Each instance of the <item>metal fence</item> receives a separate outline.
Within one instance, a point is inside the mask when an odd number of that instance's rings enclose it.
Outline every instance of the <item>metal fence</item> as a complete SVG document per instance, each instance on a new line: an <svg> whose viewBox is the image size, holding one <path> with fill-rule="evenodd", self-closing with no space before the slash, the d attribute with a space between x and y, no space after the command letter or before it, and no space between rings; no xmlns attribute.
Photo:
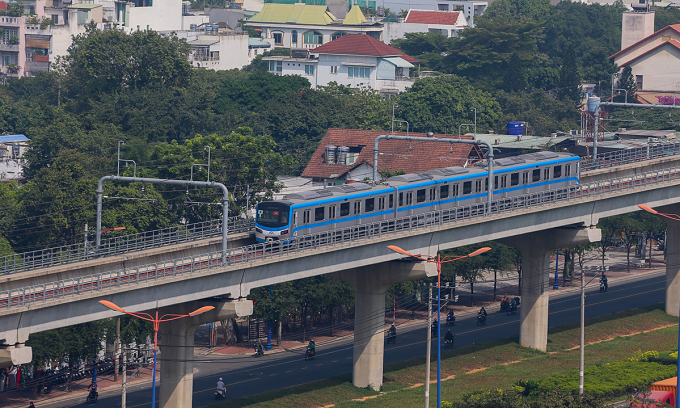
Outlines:
<svg viewBox="0 0 680 408"><path fill-rule="evenodd" d="M103 239L97 253L93 243L87 245L83 242L64 246L16 254L0 257L0 274L9 273L87 260L97 256L108 256L157 247L219 236L222 234L222 220L207 221L134 234ZM228 233L234 233L250 231L254 228L254 218L231 217L228 221Z"/></svg>
<svg viewBox="0 0 680 408"><path fill-rule="evenodd" d="M651 143L644 147L600 154L595 159L589 158L581 158L581 170L584 171L602 168L607 168L619 165L647 160L680 154L680 141L662 141L664 142Z"/></svg>
<svg viewBox="0 0 680 408"><path fill-rule="evenodd" d="M515 212L524 212L541 207L565 203L584 198L597 197L646 186L655 185L666 182L680 180L680 168L671 168L628 177L619 178L583 185L507 198L493 202L490 211L486 211L487 203L475 204L383 221L297 237L289 242L270 242L229 249L224 260L220 251L113 271L0 292L0 308L22 307L41 302L75 297L87 293L125 286L133 286L152 281L161 281L168 278L198 274L225 266L244 265L254 262L282 258L292 254L312 253L322 248L347 246L360 242L366 242L398 233L423 230Z"/></svg>

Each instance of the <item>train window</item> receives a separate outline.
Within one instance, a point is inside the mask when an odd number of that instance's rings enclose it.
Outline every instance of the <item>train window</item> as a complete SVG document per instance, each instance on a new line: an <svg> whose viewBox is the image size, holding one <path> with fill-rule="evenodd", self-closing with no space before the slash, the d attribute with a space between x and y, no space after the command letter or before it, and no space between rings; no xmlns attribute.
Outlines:
<svg viewBox="0 0 680 408"><path fill-rule="evenodd" d="M565 167L565 175L566 177L570 176L571 171L569 170L571 170L571 166L570 164L566 164Z"/></svg>
<svg viewBox="0 0 680 408"><path fill-rule="evenodd" d="M545 180L549 180L550 178L550 171L549 167L544 169L544 175L543 179Z"/></svg>
<svg viewBox="0 0 680 408"><path fill-rule="evenodd" d="M561 176L562 171L562 167L561 165L559 166L554 166L553 171L553 178L560 178Z"/></svg>
<svg viewBox="0 0 680 408"><path fill-rule="evenodd" d="M293 225L297 225L297 212L294 212L293 215L293 222L292 220Z"/></svg>
<svg viewBox="0 0 680 408"><path fill-rule="evenodd" d="M534 169L532 175L532 180L533 182L537 182L540 181L540 169Z"/></svg>
<svg viewBox="0 0 680 408"><path fill-rule="evenodd" d="M515 186L519 184L519 173L515 173L511 174L511 186Z"/></svg>
<svg viewBox="0 0 680 408"><path fill-rule="evenodd" d="M489 178L487 177L484 179L485 183L485 191L488 191L489 187Z"/></svg>
<svg viewBox="0 0 680 408"><path fill-rule="evenodd" d="M334 219L336 216L336 206L334 205L330 206L329 207L329 211L328 218L330 219Z"/></svg>
<svg viewBox="0 0 680 408"><path fill-rule="evenodd" d="M308 224L310 221L310 212L309 210L305 210L303 214L303 224Z"/></svg>
<svg viewBox="0 0 680 408"><path fill-rule="evenodd" d="M476 180L475 183L475 192L481 192L482 190L482 180Z"/></svg>
<svg viewBox="0 0 680 408"><path fill-rule="evenodd" d="M348 202L344 202L346 203L341 203L340 208L340 215L341 217L348 216L350 213L350 203Z"/></svg>
<svg viewBox="0 0 680 408"><path fill-rule="evenodd" d="M431 188L430 191L430 201L435 201L436 199L436 188Z"/></svg>
<svg viewBox="0 0 680 408"><path fill-rule="evenodd" d="M444 185L440 187L440 199L443 199L448 197L449 195L449 185Z"/></svg>
<svg viewBox="0 0 680 408"><path fill-rule="evenodd" d="M426 190L424 189L420 189L418 190L417 191L417 201L418 203L426 201Z"/></svg>
<svg viewBox="0 0 680 408"><path fill-rule="evenodd" d="M406 195L406 205L411 205L412 203L412 197L413 193L411 192L407 192Z"/></svg>
<svg viewBox="0 0 680 408"><path fill-rule="evenodd" d="M393 208L394 203L393 194L390 194L389 197L389 208Z"/></svg>
<svg viewBox="0 0 680 408"><path fill-rule="evenodd" d="M459 188L458 184L456 184L452 186L452 195L453 197L457 197L459 194Z"/></svg>
<svg viewBox="0 0 680 408"><path fill-rule="evenodd" d="M498 176L495 176L494 179L494 189L498 189Z"/></svg>
<svg viewBox="0 0 680 408"><path fill-rule="evenodd" d="M470 181L468 181L463 183L463 194L470 194L472 190L472 182Z"/></svg>
<svg viewBox="0 0 680 408"><path fill-rule="evenodd" d="M378 200L378 210L383 210L385 207L385 197L379 197Z"/></svg>
<svg viewBox="0 0 680 408"><path fill-rule="evenodd" d="M399 193L399 205L400 207L403 206L403 193Z"/></svg>
<svg viewBox="0 0 680 408"><path fill-rule="evenodd" d="M359 214L360 212L360 206L361 202L360 201L356 201L355 203L354 201L354 214Z"/></svg>
<svg viewBox="0 0 680 408"><path fill-rule="evenodd" d="M522 184L528 184L528 172L523 172L522 175Z"/></svg>
<svg viewBox="0 0 680 408"><path fill-rule="evenodd" d="M315 209L315 221L320 221L324 220L325 207L320 207Z"/></svg>
<svg viewBox="0 0 680 408"><path fill-rule="evenodd" d="M375 203L375 198L365 199L365 204L364 211L366 212L370 212L374 211Z"/></svg>

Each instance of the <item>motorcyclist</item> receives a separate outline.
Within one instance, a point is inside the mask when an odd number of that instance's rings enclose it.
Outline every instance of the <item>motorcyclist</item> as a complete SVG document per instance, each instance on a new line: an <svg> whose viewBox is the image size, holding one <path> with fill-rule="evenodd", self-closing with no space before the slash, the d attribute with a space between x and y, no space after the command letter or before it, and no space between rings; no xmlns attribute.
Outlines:
<svg viewBox="0 0 680 408"><path fill-rule="evenodd" d="M447 321L453 321L455 318L453 309L449 309L448 313L447 314Z"/></svg>
<svg viewBox="0 0 680 408"><path fill-rule="evenodd" d="M260 339L258 339L256 343L256 353L260 354L264 354L264 349L262 343Z"/></svg>
<svg viewBox="0 0 680 408"><path fill-rule="evenodd" d="M217 382L216 387L217 391L219 392L224 396L226 396L226 390L225 385L222 378L220 377Z"/></svg>
<svg viewBox="0 0 680 408"><path fill-rule="evenodd" d="M480 316L486 317L487 315L487 313L484 307L481 307L481 308L478 313L479 317Z"/></svg>
<svg viewBox="0 0 680 408"><path fill-rule="evenodd" d="M309 343L308 344L307 349L313 357L314 354L315 356L315 343L313 339L310 339Z"/></svg>
<svg viewBox="0 0 680 408"><path fill-rule="evenodd" d="M97 384L96 382L92 382L88 387L89 395L90 398L96 400L97 396L98 396L97 388Z"/></svg>
<svg viewBox="0 0 680 408"><path fill-rule="evenodd" d="M608 288L608 280L604 272L603 272L601 277L600 279L600 283L602 283L604 287L604 291L606 292Z"/></svg>
<svg viewBox="0 0 680 408"><path fill-rule="evenodd" d="M449 329L445 335L445 340L451 342L453 342L454 336L450 329Z"/></svg>
<svg viewBox="0 0 680 408"><path fill-rule="evenodd" d="M396 337L397 331L396 333L396 328L394 323L392 323L388 331L389 336L392 337Z"/></svg>

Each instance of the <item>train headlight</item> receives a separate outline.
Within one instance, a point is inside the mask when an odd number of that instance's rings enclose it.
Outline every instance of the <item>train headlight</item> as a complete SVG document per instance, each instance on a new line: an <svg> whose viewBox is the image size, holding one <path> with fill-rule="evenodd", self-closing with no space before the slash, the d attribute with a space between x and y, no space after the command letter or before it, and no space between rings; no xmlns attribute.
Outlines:
<svg viewBox="0 0 680 408"><path fill-rule="evenodd" d="M287 234L289 231L288 229L281 231L281 235Z"/></svg>
<svg viewBox="0 0 680 408"><path fill-rule="evenodd" d="M259 228L255 227L257 228L255 228L257 233L263 233L263 230Z"/></svg>

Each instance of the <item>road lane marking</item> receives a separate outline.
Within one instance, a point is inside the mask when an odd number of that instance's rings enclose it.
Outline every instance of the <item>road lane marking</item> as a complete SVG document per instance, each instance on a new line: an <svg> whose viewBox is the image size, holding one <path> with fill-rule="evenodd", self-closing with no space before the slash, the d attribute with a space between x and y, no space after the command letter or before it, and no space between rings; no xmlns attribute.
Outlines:
<svg viewBox="0 0 680 408"><path fill-rule="evenodd" d="M338 360L335 360L331 361L331 363L336 363L337 361Z"/></svg>
<svg viewBox="0 0 680 408"><path fill-rule="evenodd" d="M324 364L317 364L317 366L322 366Z"/></svg>
<svg viewBox="0 0 680 408"><path fill-rule="evenodd" d="M301 369L303 370L309 368L307 367L302 367Z"/></svg>

